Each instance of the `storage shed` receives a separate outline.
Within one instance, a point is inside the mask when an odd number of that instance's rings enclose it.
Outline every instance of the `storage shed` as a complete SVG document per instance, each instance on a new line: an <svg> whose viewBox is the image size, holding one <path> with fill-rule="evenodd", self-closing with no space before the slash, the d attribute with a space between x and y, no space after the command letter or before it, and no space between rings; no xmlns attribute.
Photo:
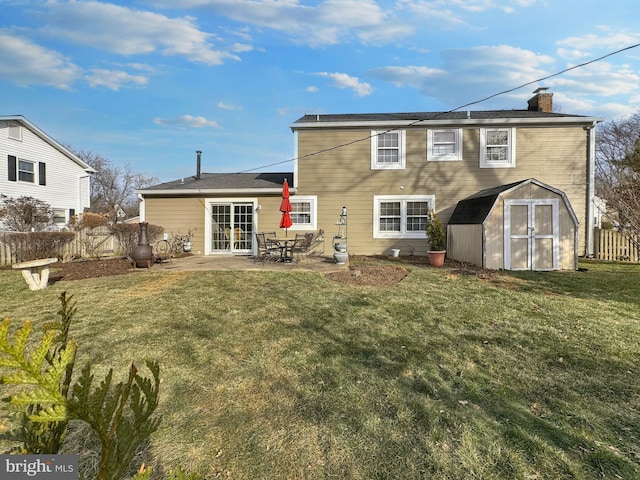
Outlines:
<svg viewBox="0 0 640 480"><path fill-rule="evenodd" d="M477 265L489 269L522 270L575 270L578 266L578 219L564 192L533 178L484 190L458 202L448 223L447 234L447 256L452 259Z"/></svg>

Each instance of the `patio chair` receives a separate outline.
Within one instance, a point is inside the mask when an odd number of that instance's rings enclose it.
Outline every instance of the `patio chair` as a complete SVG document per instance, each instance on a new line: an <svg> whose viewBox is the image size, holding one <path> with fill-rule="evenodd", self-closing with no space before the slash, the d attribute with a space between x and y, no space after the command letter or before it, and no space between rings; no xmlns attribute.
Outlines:
<svg viewBox="0 0 640 480"><path fill-rule="evenodd" d="M311 244L313 237L314 233L309 233L305 234L296 234L295 241L293 248L293 254L299 257L295 260L298 262L300 261L300 257L304 256L307 258L307 262L309 262L309 255Z"/></svg>
<svg viewBox="0 0 640 480"><path fill-rule="evenodd" d="M260 232L255 232L255 234L258 250L257 254L254 259L254 262L261 261L278 261L281 255L279 247L271 242L267 242L267 234ZM275 236L275 233L272 235Z"/></svg>
<svg viewBox="0 0 640 480"><path fill-rule="evenodd" d="M324 235L324 230L320 229L318 232L314 233L309 248L308 256L315 255L324 256L325 251L324 244L325 240Z"/></svg>

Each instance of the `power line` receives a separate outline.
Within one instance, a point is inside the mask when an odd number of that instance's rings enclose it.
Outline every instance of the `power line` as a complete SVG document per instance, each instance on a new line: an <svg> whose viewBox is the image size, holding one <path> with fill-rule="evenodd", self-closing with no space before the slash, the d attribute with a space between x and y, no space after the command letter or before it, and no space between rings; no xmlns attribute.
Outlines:
<svg viewBox="0 0 640 480"><path fill-rule="evenodd" d="M444 112L438 112L428 118L420 119L405 125L403 128L414 126L422 122L435 119L440 116L455 112L461 109L484 102L490 99L507 94L533 84L544 81L576 69L581 68L600 61L617 54L639 47L640 42L632 45L613 51L601 56L548 75L496 93L475 101L471 102L465 104ZM399 127L387 129L388 130L340 144L300 156L285 160L238 172L236 173L246 173L261 169L275 166L315 156L342 148L361 142L370 140L373 137L385 133L391 132L398 129Z"/></svg>

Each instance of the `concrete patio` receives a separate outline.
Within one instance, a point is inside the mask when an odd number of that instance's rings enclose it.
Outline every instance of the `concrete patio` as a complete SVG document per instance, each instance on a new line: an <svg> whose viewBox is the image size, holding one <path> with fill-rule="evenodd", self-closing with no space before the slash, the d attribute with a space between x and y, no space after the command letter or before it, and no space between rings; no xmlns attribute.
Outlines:
<svg viewBox="0 0 640 480"><path fill-rule="evenodd" d="M344 265L338 265L332 257L322 256L311 256L308 263L304 258L298 262L286 263L255 261L252 256L232 255L191 255L186 257L174 258L168 262L154 264L150 270L155 271L163 270L172 271L193 271L206 270L237 271L241 270L248 271L315 271L323 273L335 272L348 269L348 262Z"/></svg>

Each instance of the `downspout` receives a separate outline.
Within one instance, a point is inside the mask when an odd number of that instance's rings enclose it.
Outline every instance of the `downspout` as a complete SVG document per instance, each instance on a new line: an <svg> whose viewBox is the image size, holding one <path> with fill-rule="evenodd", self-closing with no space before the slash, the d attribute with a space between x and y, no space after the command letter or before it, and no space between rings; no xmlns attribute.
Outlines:
<svg viewBox="0 0 640 480"><path fill-rule="evenodd" d="M144 196L141 194L137 194L140 203L139 204L139 218L140 222L145 222L146 213L145 210L145 205Z"/></svg>
<svg viewBox="0 0 640 480"><path fill-rule="evenodd" d="M588 133L587 139L588 143L588 157L587 186L587 195L586 224L585 228L586 254L586 258L593 258L594 254L594 217L593 213L594 209L595 187L595 145L596 121L594 121L590 127L585 127Z"/></svg>

